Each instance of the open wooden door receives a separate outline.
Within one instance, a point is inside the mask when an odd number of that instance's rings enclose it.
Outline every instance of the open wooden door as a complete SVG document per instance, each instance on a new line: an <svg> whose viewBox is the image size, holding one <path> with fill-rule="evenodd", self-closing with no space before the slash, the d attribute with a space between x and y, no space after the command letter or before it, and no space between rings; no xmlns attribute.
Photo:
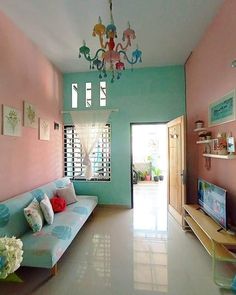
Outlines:
<svg viewBox="0 0 236 295"><path fill-rule="evenodd" d="M168 188L168 210L177 221L183 226L182 209L184 203L185 205L186 193L186 170L185 147L185 119L183 115L171 121L167 124L168 134Z"/></svg>

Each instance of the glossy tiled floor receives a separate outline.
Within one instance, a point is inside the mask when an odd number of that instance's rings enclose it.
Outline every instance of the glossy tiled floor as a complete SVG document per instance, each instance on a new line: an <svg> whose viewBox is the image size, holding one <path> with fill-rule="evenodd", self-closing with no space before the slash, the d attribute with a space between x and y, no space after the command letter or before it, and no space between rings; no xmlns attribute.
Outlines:
<svg viewBox="0 0 236 295"><path fill-rule="evenodd" d="M12 284L0 283L0 295L16 294L21 295L31 294L39 295L109 295L150 295L154 294L179 295L205 295L232 294L227 291L221 290L213 283L211 275L211 259L199 242L192 234L183 232L179 226L172 218L167 216L165 183L144 183L134 187L135 197L135 208L131 210L120 209L98 208L93 218L87 223L59 262L59 272L57 276L51 278L47 270L39 269L21 268L18 273L25 282L21 284Z"/></svg>

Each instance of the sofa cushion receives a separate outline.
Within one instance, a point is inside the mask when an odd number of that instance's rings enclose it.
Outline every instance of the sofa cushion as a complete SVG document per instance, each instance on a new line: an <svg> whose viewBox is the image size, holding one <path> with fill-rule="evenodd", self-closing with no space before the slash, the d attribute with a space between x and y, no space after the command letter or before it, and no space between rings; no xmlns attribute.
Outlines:
<svg viewBox="0 0 236 295"><path fill-rule="evenodd" d="M35 197L30 204L25 208L24 209L24 214L27 221L33 232L37 232L41 230L43 225L44 219L43 214L40 207L39 203Z"/></svg>
<svg viewBox="0 0 236 295"><path fill-rule="evenodd" d="M69 183L66 187L57 189L57 190L56 194L60 197L65 199L67 205L77 202L76 196L74 188L73 183Z"/></svg>
<svg viewBox="0 0 236 295"><path fill-rule="evenodd" d="M52 208L55 213L64 211L66 208L66 203L65 199L64 199L60 197L56 196L52 198L51 198L50 202L51 201Z"/></svg>
<svg viewBox="0 0 236 295"><path fill-rule="evenodd" d="M50 201L47 195L45 193L44 196L42 200L40 202L40 206L43 213L45 219L48 224L52 224L54 219L54 212Z"/></svg>
<svg viewBox="0 0 236 295"><path fill-rule="evenodd" d="M66 207L66 210L60 213L55 214L54 220L53 224L49 225L45 225L40 232L36 233L28 232L24 234L21 238L23 243L23 248L24 252L22 265L28 266L39 267L52 268L70 244L93 210L97 204L97 197L93 196L80 196L77 202Z"/></svg>

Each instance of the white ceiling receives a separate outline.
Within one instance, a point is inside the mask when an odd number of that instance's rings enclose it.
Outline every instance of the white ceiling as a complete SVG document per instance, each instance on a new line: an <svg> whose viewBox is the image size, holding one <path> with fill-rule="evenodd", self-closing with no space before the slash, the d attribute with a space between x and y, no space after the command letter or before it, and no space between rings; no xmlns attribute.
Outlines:
<svg viewBox="0 0 236 295"><path fill-rule="evenodd" d="M115 23L117 27L119 40L129 20L132 28L136 31L136 39L134 45L139 44L139 48L143 51L143 63L139 66L144 67L183 64L202 36L205 30L224 1L222 0L113 0L113 14ZM97 22L99 16L101 16L104 24L108 24L109 20L109 11L108 0L0 0L0 9L14 21L39 47L46 56L63 72L67 72L88 71L88 63L81 59L78 59L78 50L84 39L93 52L98 48L98 39L92 36L93 27Z"/></svg>

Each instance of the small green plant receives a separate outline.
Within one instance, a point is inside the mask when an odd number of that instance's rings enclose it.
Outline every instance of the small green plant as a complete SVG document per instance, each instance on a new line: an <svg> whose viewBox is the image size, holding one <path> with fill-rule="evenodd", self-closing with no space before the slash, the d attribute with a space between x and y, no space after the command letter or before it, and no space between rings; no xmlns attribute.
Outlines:
<svg viewBox="0 0 236 295"><path fill-rule="evenodd" d="M141 181L145 180L146 174L147 176L147 171L138 171L138 176L140 181L141 179Z"/></svg>
<svg viewBox="0 0 236 295"><path fill-rule="evenodd" d="M152 171L154 176L159 176L161 173L161 169L157 167L152 167Z"/></svg>

